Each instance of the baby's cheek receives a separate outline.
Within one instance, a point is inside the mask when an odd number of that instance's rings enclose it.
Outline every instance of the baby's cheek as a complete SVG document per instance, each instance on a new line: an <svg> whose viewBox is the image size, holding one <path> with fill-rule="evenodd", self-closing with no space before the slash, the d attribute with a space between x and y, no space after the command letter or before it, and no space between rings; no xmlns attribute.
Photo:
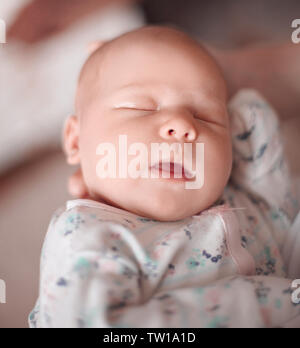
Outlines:
<svg viewBox="0 0 300 348"><path fill-rule="evenodd" d="M84 178L86 186L90 186L88 187L94 186L96 181L97 181L96 169L97 161L96 148L96 144L91 141L91 139L86 138L82 137L79 142L80 156L80 164Z"/></svg>
<svg viewBox="0 0 300 348"><path fill-rule="evenodd" d="M229 178L232 166L232 150L231 141L229 136L224 136L222 137L209 139L209 140L205 142L204 153L204 163L205 167L204 169L205 177L205 181L213 183L217 185L225 186L225 185Z"/></svg>

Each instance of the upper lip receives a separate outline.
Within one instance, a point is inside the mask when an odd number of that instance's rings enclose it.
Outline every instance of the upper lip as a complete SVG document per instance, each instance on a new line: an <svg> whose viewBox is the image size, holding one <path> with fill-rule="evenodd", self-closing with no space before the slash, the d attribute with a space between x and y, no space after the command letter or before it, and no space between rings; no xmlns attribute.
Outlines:
<svg viewBox="0 0 300 348"><path fill-rule="evenodd" d="M181 164L176 162L170 161L160 161L154 164L155 165L150 166L150 169L153 168L161 170L163 170L164 165L165 166L165 170L168 170L168 167L166 167L169 163L170 165L170 173L176 173L181 174L181 177L187 179L187 180L191 180L193 176L192 171L191 171Z"/></svg>

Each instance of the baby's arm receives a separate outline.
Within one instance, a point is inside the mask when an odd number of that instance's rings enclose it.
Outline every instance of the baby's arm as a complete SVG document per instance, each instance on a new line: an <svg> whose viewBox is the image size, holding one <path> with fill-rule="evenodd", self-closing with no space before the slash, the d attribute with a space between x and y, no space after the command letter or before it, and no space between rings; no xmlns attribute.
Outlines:
<svg viewBox="0 0 300 348"><path fill-rule="evenodd" d="M112 222L100 221L99 216L74 208L64 212L50 225L42 252L38 327L111 327L114 323L116 313L122 312L128 306L139 303L142 297L143 289L141 289L139 281L140 277L139 271L131 245L137 251L134 242L130 240L130 235L126 235L126 229L121 225ZM123 241L128 237L128 243Z"/></svg>
<svg viewBox="0 0 300 348"><path fill-rule="evenodd" d="M261 208L266 207L270 210L273 217L279 216L285 222L287 228L291 224L296 214L299 210L299 205L296 198L291 176L285 159L284 150L281 137L279 121L275 111L272 108L258 93L252 90L243 90L234 97L229 106L233 137L233 142L234 164L232 175L232 182L239 189L246 192L253 203L257 205Z"/></svg>
<svg viewBox="0 0 300 348"><path fill-rule="evenodd" d="M292 281L287 279L263 276L255 276L247 277L237 276L222 279L203 287L175 289L171 291L158 294L142 305L129 308L120 319L120 324L129 327L155 327L168 328L172 327L203 328L266 328L283 327L288 323L295 320L300 323L300 304L292 303Z"/></svg>

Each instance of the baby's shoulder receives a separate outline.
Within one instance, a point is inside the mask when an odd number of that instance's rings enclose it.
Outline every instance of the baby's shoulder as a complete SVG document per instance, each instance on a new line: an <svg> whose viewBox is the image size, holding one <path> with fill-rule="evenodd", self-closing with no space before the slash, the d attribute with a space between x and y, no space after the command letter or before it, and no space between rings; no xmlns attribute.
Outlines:
<svg viewBox="0 0 300 348"><path fill-rule="evenodd" d="M137 216L126 211L96 201L85 199L68 200L65 205L56 210L53 215L49 227L50 230L56 230L61 235L68 235L75 231L103 225L122 225L128 227L134 227Z"/></svg>
<svg viewBox="0 0 300 348"><path fill-rule="evenodd" d="M67 201L64 205L58 208L53 214L43 243L42 254L45 258L49 258L50 253L57 256L59 254L64 255L67 250L73 251L87 244L89 245L98 246L104 247L105 241L107 236L114 236L117 232L122 233L131 230L128 225L129 222L125 210L123 214L119 212L113 207L101 204L95 201L78 199L78 200Z"/></svg>

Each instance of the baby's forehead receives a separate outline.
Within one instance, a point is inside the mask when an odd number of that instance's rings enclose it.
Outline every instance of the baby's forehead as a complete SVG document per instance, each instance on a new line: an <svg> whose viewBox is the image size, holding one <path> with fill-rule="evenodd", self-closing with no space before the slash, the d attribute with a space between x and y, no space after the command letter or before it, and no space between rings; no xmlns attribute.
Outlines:
<svg viewBox="0 0 300 348"><path fill-rule="evenodd" d="M182 57L186 58L188 57L197 59L198 64L210 62L213 67L215 63L212 58L199 42L190 37L186 34L178 30L172 28L156 26L147 26L122 35L112 40L106 42L98 49L91 56L87 61L84 66L81 73L82 78L89 70L93 70L93 75L98 70L105 64L105 69L110 71L108 73L114 73L114 67L110 62L115 60L115 58L121 57L129 51L140 50L150 50L152 56L158 56L158 53L164 51L168 53L173 50L181 53ZM122 60L122 65L126 70L126 61ZM188 64L190 60L186 59L183 63ZM172 57L168 55L168 59L172 59Z"/></svg>
<svg viewBox="0 0 300 348"><path fill-rule="evenodd" d="M199 43L184 33L174 29L157 27L146 27L123 35L106 43L93 53L84 66L81 73L79 83L79 89L82 95L87 91L91 92L92 88L101 84L101 72L108 76L115 73L116 69L124 70L128 67L122 60L123 55L131 51L135 55L135 50L147 52L144 56L151 55L157 57L161 57L158 52L165 52L164 58L172 59L172 54L170 50L176 51L179 55L183 57L181 66L189 64L191 60L194 60L198 66L205 65L206 74L212 74L215 80L219 80L222 84L224 81L221 72L211 56L207 52ZM181 69L178 69L177 74L180 74ZM128 79L128 83L134 82Z"/></svg>

